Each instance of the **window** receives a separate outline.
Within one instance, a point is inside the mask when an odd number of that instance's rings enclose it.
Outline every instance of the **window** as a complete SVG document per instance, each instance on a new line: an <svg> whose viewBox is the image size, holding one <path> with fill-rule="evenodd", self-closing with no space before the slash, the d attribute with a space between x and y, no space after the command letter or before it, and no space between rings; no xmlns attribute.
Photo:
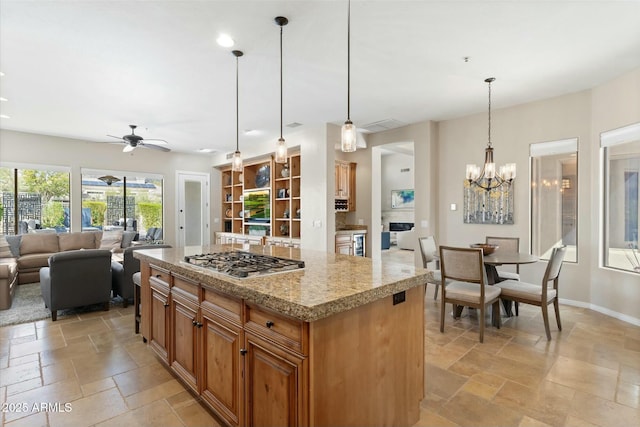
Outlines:
<svg viewBox="0 0 640 427"><path fill-rule="evenodd" d="M141 239L149 238L155 240L160 239L163 225L163 176L144 173L104 171L82 169L82 226L83 230L98 228L107 233L111 231L125 230L133 230L139 233ZM147 236L147 231L151 231L154 236Z"/></svg>
<svg viewBox="0 0 640 427"><path fill-rule="evenodd" d="M30 232L69 232L68 218L65 214L65 208L68 212L70 197L70 175L68 169L42 166L37 168L0 167L0 215L2 223L0 227L0 234L5 235L24 234Z"/></svg>
<svg viewBox="0 0 640 427"><path fill-rule="evenodd" d="M640 255L638 251L638 235L640 214L638 201L639 197L640 157L640 123L622 128L606 132L601 135L601 145L603 164L604 193L603 198L603 240L604 246L603 255L603 266L623 270L640 272Z"/></svg>
<svg viewBox="0 0 640 427"><path fill-rule="evenodd" d="M567 246L565 261L572 262L577 262L577 234L578 229L577 218L578 171L577 138L571 139L531 144L530 149L531 173L531 245L532 253L543 259L549 259L553 247L563 245Z"/></svg>

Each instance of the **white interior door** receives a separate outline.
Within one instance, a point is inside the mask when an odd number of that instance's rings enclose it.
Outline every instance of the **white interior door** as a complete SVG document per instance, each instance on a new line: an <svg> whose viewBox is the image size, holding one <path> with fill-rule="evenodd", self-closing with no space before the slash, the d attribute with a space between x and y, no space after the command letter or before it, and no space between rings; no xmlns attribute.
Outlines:
<svg viewBox="0 0 640 427"><path fill-rule="evenodd" d="M210 244L210 232L209 223L210 219L209 208L209 175L189 172L177 172L177 198L178 204L176 236L179 246L202 246Z"/></svg>

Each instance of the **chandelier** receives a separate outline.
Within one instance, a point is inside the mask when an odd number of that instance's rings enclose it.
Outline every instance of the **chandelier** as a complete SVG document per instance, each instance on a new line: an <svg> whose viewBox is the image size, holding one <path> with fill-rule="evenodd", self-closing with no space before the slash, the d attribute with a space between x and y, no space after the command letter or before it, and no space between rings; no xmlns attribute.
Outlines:
<svg viewBox="0 0 640 427"><path fill-rule="evenodd" d="M233 50L232 53L236 58L236 150L233 155L232 160L232 171L237 172L243 172L243 163L241 153L239 150L239 86L238 61L239 57L243 56L243 52L238 50Z"/></svg>
<svg viewBox="0 0 640 427"><path fill-rule="evenodd" d="M493 149L491 139L491 83L496 79L492 77L484 80L488 85L488 144L485 150L485 162L482 170L476 164L466 164L466 179L471 187L477 187L489 191L495 190L503 186L510 186L516 175L516 167L515 163L509 163L500 167L496 174L496 166L493 159Z"/></svg>

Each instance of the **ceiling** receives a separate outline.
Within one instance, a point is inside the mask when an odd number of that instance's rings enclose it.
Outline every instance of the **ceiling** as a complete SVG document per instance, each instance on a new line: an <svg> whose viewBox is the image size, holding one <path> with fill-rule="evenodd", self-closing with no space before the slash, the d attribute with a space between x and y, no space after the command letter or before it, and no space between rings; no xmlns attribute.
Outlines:
<svg viewBox="0 0 640 427"><path fill-rule="evenodd" d="M347 4L346 0L306 1L82 1L0 1L0 96L8 100L0 103L0 128L101 142L116 141L105 136L130 134L129 124L136 124L142 137L166 139L173 151L192 152L203 147L229 153L236 148L235 56L214 41L221 32L229 34L245 54L239 61L240 148L277 139L279 130L279 29L273 19L281 14L290 20L284 28L284 136L294 131L285 125L295 122L307 126L330 122L340 124L346 120L347 70ZM640 66L640 1L457 1L431 1L353 0L351 6L351 119L360 129L379 121L396 121L396 125L428 120L443 120L487 111L486 77L497 77L492 86L492 108L500 108L591 88Z"/></svg>

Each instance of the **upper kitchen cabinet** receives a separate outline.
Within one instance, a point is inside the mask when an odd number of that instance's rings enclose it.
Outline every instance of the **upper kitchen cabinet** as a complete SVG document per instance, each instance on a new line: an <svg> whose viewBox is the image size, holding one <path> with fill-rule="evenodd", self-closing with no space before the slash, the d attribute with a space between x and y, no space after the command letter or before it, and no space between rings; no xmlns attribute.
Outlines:
<svg viewBox="0 0 640 427"><path fill-rule="evenodd" d="M355 211L356 201L356 163L336 160L335 165L335 210L342 212L350 212Z"/></svg>

